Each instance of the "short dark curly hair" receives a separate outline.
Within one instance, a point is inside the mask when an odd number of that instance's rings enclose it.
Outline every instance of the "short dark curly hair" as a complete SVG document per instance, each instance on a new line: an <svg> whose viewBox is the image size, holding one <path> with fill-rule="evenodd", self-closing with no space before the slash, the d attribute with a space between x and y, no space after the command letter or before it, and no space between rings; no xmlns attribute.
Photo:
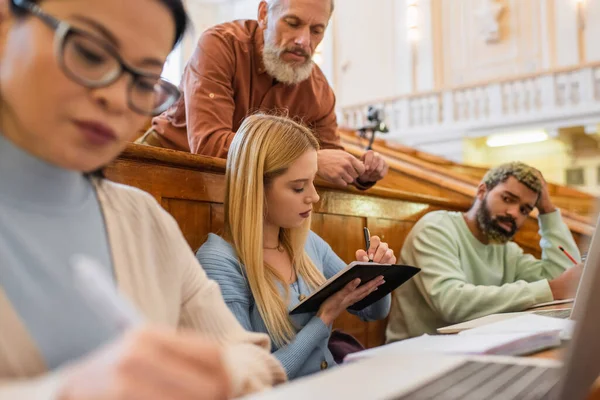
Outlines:
<svg viewBox="0 0 600 400"><path fill-rule="evenodd" d="M539 196L542 191L542 182L539 177L538 172L536 169L521 162L509 162L501 165L489 170L484 177L482 182L486 185L487 189L491 190L499 184L504 182L511 176L533 191Z"/></svg>

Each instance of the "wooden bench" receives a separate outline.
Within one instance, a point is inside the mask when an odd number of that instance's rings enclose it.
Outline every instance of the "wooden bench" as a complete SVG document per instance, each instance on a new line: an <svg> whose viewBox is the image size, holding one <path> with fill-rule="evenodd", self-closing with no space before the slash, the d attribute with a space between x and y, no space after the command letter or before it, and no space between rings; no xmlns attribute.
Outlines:
<svg viewBox="0 0 600 400"><path fill-rule="evenodd" d="M206 239L209 232L220 233L223 226L223 209L225 160L139 145L131 144L119 158L105 170L109 179L140 188L150 193L177 220L186 239L195 252ZM365 192L350 188L341 189L319 182L320 202L316 205L312 221L312 229L331 245L334 251L346 262L353 262L355 250L364 247L362 229L365 226L388 242L398 255L406 236L420 217L429 212L440 209L463 211L470 207L471 199L450 199L413 193L392 189L375 187ZM366 323L349 314L343 314L334 325L355 336L368 348L383 344L386 321ZM537 225L533 219L527 223L515 240L527 251L539 255ZM584 247L589 237L577 232L576 239Z"/></svg>

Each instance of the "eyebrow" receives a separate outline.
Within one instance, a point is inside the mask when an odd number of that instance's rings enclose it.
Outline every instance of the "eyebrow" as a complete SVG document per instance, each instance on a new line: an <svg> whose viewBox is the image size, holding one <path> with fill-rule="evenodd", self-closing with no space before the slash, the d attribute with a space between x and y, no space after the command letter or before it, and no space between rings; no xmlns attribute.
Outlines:
<svg viewBox="0 0 600 400"><path fill-rule="evenodd" d="M74 15L73 18L74 19L84 23L92 28L98 32L106 39L116 48L120 48L120 43L118 39L105 27L100 23L94 20L84 16L80 15ZM141 66L157 67L162 69L164 65L164 62L158 59L154 58L144 58L140 63Z"/></svg>
<svg viewBox="0 0 600 400"><path fill-rule="evenodd" d="M73 19L80 21L91 27L98 32L108 40L113 45L118 48L120 47L120 43L118 39L105 27L100 23L94 20L84 16L78 15L73 15Z"/></svg>
<svg viewBox="0 0 600 400"><path fill-rule="evenodd" d="M304 24L306 23L299 17L293 14L287 14L282 17L282 19L296 19L299 23ZM322 23L319 24L311 25L311 28L319 28L326 29L326 25Z"/></svg>
<svg viewBox="0 0 600 400"><path fill-rule="evenodd" d="M156 67L161 69L161 72L164 66L164 62L160 60L153 58L146 58L142 60L141 59L140 66Z"/></svg>
<svg viewBox="0 0 600 400"><path fill-rule="evenodd" d="M308 180L310 179L303 178L302 179L298 179L290 181L292 183L302 183L310 181Z"/></svg>

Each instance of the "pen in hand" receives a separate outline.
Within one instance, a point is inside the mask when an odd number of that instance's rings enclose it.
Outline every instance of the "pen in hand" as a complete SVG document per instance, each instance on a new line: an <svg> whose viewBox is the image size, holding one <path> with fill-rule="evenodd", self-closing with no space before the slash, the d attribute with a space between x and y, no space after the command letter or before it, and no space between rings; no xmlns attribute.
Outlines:
<svg viewBox="0 0 600 400"><path fill-rule="evenodd" d="M559 249L564 253L567 258L573 262L573 264L577 265L578 263L562 246L558 246Z"/></svg>
<svg viewBox="0 0 600 400"><path fill-rule="evenodd" d="M369 229L366 227L364 227L363 230L365 242L365 250L368 254L369 260L369 262L373 262L372 255L368 253L370 248L370 237L371 237Z"/></svg>

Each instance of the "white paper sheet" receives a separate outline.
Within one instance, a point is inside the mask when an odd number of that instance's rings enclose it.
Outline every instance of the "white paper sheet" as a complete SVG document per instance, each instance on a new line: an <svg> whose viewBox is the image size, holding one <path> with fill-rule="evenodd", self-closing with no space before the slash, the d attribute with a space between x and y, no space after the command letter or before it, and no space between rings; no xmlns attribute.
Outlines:
<svg viewBox="0 0 600 400"><path fill-rule="evenodd" d="M465 336L487 334L516 333L536 333L557 331L557 333L569 328L574 324L574 320L547 317L533 314L527 314L507 319L464 331L459 333L460 336Z"/></svg>

